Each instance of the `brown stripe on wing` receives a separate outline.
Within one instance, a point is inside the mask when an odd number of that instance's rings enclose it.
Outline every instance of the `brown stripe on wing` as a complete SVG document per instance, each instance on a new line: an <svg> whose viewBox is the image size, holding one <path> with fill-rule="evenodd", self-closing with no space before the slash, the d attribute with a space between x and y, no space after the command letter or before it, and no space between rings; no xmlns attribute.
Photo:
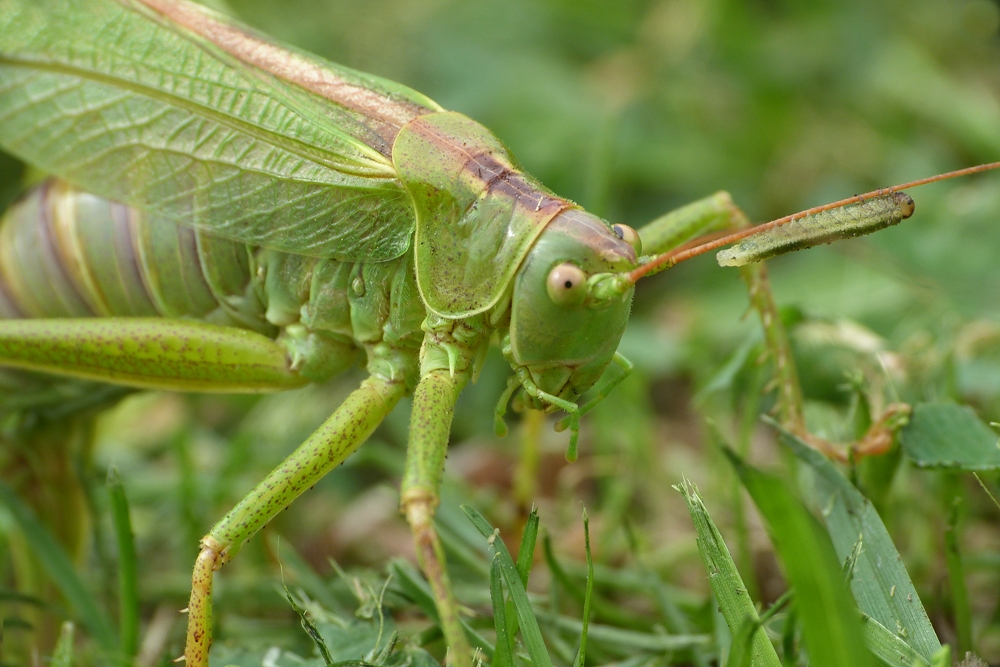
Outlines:
<svg viewBox="0 0 1000 667"><path fill-rule="evenodd" d="M551 194L539 183L506 160L498 156L495 150L460 136L451 136L432 125L432 115L412 121L407 127L435 147L432 158L447 170L456 174L463 187L477 196L492 194L511 197L519 207L527 211L537 224L544 226L557 214L563 210L578 207L572 202Z"/></svg>
<svg viewBox="0 0 1000 667"><path fill-rule="evenodd" d="M500 161L492 154L482 153L470 157L464 167L465 171L476 174L477 178L484 182L484 193L495 193L511 197L521 207L535 213L538 222L546 223L557 213L564 209L573 207L572 203L564 199L549 195L528 179L525 175Z"/></svg>

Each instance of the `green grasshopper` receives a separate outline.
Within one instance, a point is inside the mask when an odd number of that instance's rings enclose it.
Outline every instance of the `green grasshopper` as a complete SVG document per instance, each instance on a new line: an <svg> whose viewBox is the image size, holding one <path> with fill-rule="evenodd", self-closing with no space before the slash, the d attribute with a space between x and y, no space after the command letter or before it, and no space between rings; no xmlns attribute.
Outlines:
<svg viewBox="0 0 1000 667"><path fill-rule="evenodd" d="M341 67L277 44L237 23L183 0L0 0L0 145L60 179L37 188L6 214L0 244L0 365L128 387L207 392L270 392L324 381L362 360L369 376L313 435L274 470L204 537L194 570L185 657L189 665L208 665L213 575L268 521L360 446L404 395L414 395L401 500L455 665L472 663L433 523L455 401L467 382L476 377L492 339L498 341L514 373L497 407L498 422L516 391L530 409L567 412L573 458L580 416L628 372L631 364L617 353L637 279L711 247L668 252L699 234L747 226L743 215L723 192L656 220L638 232L625 225L611 225L551 192L522 171L503 144L481 125L401 85ZM901 199L875 216L860 210L861 232L828 227L780 235L761 256L891 225L909 214ZM774 313L766 289L752 296L763 313ZM579 398L597 384L595 400L579 406ZM612 362L621 369L597 385ZM764 326L777 336L772 316Z"/></svg>

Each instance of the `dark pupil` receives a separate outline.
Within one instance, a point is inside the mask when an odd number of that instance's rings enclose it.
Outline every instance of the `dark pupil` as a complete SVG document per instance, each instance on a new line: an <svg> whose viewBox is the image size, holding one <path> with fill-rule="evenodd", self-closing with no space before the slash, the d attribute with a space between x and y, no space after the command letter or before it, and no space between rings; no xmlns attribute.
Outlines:
<svg viewBox="0 0 1000 667"><path fill-rule="evenodd" d="M614 227L613 225L613 230L616 235L619 239L623 239L624 234L623 230L620 226L616 225Z"/></svg>
<svg viewBox="0 0 1000 667"><path fill-rule="evenodd" d="M565 280L564 286L567 290L568 289L572 288L573 284L571 280L567 280L566 282Z"/></svg>

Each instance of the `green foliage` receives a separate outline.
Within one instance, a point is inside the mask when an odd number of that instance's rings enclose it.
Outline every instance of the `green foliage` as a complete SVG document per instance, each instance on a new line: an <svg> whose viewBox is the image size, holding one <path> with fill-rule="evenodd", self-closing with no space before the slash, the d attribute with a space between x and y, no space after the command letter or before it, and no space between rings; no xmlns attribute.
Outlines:
<svg viewBox="0 0 1000 667"><path fill-rule="evenodd" d="M117 564L119 584L120 652L127 660L134 657L138 647L140 620L138 581L138 565L127 497L124 487L116 468L111 467L108 472L107 483L110 501L111 515L115 536L118 557Z"/></svg>
<svg viewBox="0 0 1000 667"><path fill-rule="evenodd" d="M834 553L815 521L782 481L748 466L735 455L729 455L739 476L763 517L790 586L795 590L797 611L802 621L803 642L810 657L810 664L819 667L846 667L872 664L863 644L859 621L847 591Z"/></svg>
<svg viewBox="0 0 1000 667"><path fill-rule="evenodd" d="M978 418L972 409L952 403L926 403L917 405L908 425L902 432L900 442L907 455L918 465L924 467L951 468L966 470L996 470L1000 465L1000 448L997 435Z"/></svg>
<svg viewBox="0 0 1000 667"><path fill-rule="evenodd" d="M765 632L757 612L721 534L712 520L696 487L685 479L679 489L683 496L698 535L698 547L712 586L712 592L733 635L733 639L727 664L740 665L779 666L781 662Z"/></svg>
<svg viewBox="0 0 1000 667"><path fill-rule="evenodd" d="M76 572L68 555L49 530L37 517L31 508L5 484L0 483L0 502L11 515L31 549L32 554L39 560L45 572L66 600L76 619L87 628L104 650L112 654L117 647L117 643L105 614L101 612L96 601Z"/></svg>
<svg viewBox="0 0 1000 667"><path fill-rule="evenodd" d="M53 667L72 667L73 663L73 646L75 630L72 622L67 621L62 626L59 638L54 650L51 663Z"/></svg>
<svg viewBox="0 0 1000 667"><path fill-rule="evenodd" d="M815 472L818 504L823 508L824 519L838 558L848 569L848 579L859 609L885 627L892 629L926 660L930 660L940 648L940 643L900 557L880 518L868 500L840 474L830 462L801 440L780 428L780 440Z"/></svg>
<svg viewBox="0 0 1000 667"><path fill-rule="evenodd" d="M533 610L529 600L520 574L502 540L498 539L499 533L474 508L466 506L463 509L488 542L491 556L498 564L499 573L507 587L514 604L523 639L533 664L543 667L551 667L551 663ZM491 574L494 569L491 564Z"/></svg>

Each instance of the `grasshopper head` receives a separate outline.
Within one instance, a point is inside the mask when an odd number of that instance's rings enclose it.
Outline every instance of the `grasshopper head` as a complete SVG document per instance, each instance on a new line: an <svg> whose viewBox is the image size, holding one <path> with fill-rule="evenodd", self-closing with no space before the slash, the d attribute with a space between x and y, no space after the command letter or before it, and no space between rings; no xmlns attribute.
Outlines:
<svg viewBox="0 0 1000 667"><path fill-rule="evenodd" d="M609 295L598 288L601 279L633 268L637 265L638 237L632 228L622 225L611 226L581 209L563 211L548 224L525 259L515 278L511 315L509 362L526 370L538 389L572 402L594 385L614 356L628 319L633 291L631 286ZM549 408L546 403L531 399L527 391L532 407Z"/></svg>

